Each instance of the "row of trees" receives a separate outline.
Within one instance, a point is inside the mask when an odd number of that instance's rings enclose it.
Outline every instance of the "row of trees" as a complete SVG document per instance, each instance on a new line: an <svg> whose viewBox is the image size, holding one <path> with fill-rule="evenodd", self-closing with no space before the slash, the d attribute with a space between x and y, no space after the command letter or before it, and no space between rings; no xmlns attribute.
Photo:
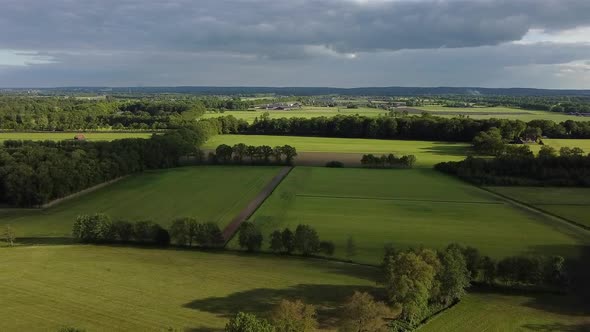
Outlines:
<svg viewBox="0 0 590 332"><path fill-rule="evenodd" d="M113 222L108 215L99 213L92 215L79 215L75 220L72 230L73 237L82 243L126 243L149 244L153 245L166 246L170 244L170 236L168 231L158 224L151 221L142 221L132 222L121 220Z"/></svg>
<svg viewBox="0 0 590 332"><path fill-rule="evenodd" d="M482 256L476 248L452 244L443 250L437 251L423 248L398 251L388 247L383 261L383 282L389 302L401 309L401 314L391 325L400 328L411 328L420 323L423 319L461 299L472 282L482 282L492 285L501 285L505 287L529 287L565 291L568 284L568 277L564 258L560 256L547 257L541 256L513 256L496 261L487 256Z"/></svg>
<svg viewBox="0 0 590 332"><path fill-rule="evenodd" d="M177 245L191 247L196 246L204 248L215 248L223 246L225 241L222 234L221 230L217 224L212 222L204 223L199 223L196 218L187 217L175 219L170 226L169 231L172 242Z"/></svg>
<svg viewBox="0 0 590 332"><path fill-rule="evenodd" d="M372 168L412 168L416 161L416 157L413 155L404 155L398 158L393 154L386 155L376 156L372 154L364 154L361 160L361 164L365 167Z"/></svg>
<svg viewBox="0 0 590 332"><path fill-rule="evenodd" d="M195 218L176 218L168 230L158 224L151 221L140 221L132 222L124 220L113 221L107 214L98 213L93 215L80 215L75 219L72 230L73 237L84 243L126 243L147 244L163 246L167 246L171 243L180 246L210 248L218 248L223 246L224 240L221 230L216 223L199 223Z"/></svg>
<svg viewBox="0 0 590 332"><path fill-rule="evenodd" d="M445 162L435 165L435 169L461 178L480 185L544 185L567 186L590 186L590 155L586 155L582 149L563 147L559 152L550 146L543 146L536 157L527 146L513 146L503 145L496 152L496 158L483 158L469 157L462 161L456 162Z"/></svg>
<svg viewBox="0 0 590 332"><path fill-rule="evenodd" d="M317 312L315 306L307 304L300 300L291 301L283 299L271 312L269 320L261 318L249 313L240 312L236 315L226 324L225 332L309 332L316 331L319 325L317 319ZM340 309L338 325L338 330L344 332L381 332L390 331L388 323L398 314L383 302L377 301L369 294L365 292L356 292L347 299Z"/></svg>
<svg viewBox="0 0 590 332"><path fill-rule="evenodd" d="M225 164L234 163L240 164L248 162L254 164L292 164L294 159L297 155L297 149L289 145L271 147L266 145L258 146L247 145L242 143L237 143L233 147L222 143L216 148L215 153L211 152L209 154L209 161L213 163Z"/></svg>
<svg viewBox="0 0 590 332"><path fill-rule="evenodd" d="M155 169L179 166L181 157L189 156L197 153L197 147L207 138L208 133L200 127L193 127L170 131L162 135L154 135L149 139L123 139L110 142L70 141L45 141L41 142L25 141L5 141L0 149L0 203L22 207L40 206L52 200L64 197L95 185L123 176L148 169Z"/></svg>
<svg viewBox="0 0 590 332"><path fill-rule="evenodd" d="M339 115L332 117L298 118L278 118L272 119L266 116L256 119L251 125L230 115L218 119L222 133L307 136L394 139L471 142L479 132L495 128L500 130L503 139L510 141L520 138L528 127L535 131L540 130L540 135L552 138L590 138L590 121L575 121L569 120L559 123L548 120L536 120L525 122L519 120L495 119L446 118L429 115L401 117L382 116L378 118L355 115Z"/></svg>
<svg viewBox="0 0 590 332"><path fill-rule="evenodd" d="M276 230L271 233L269 249L276 253L281 253L288 254L297 253L307 256L322 253L330 256L334 254L335 247L332 241L321 241L316 230L308 225L299 224L293 233L288 227L283 230ZM259 251L262 247L263 241L263 235L255 223L245 222L240 226L239 235L239 243L240 247L251 252Z"/></svg>

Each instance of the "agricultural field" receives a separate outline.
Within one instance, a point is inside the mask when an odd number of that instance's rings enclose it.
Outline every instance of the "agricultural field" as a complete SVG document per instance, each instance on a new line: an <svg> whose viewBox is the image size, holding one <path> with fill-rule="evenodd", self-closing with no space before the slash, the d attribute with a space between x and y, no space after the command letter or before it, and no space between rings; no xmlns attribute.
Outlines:
<svg viewBox="0 0 590 332"><path fill-rule="evenodd" d="M0 270L0 289L2 308L0 312L0 331L55 331L62 326L72 326L90 331L163 331L171 329L178 331L220 331L230 317L240 311L264 315L280 300L299 298L318 306L321 328L332 328L334 323L334 306L339 305L356 290L369 291L375 289L376 269L346 264L306 259L279 257L268 255L242 255L234 253L206 253L196 251L74 245L70 246L43 246L0 248L0 266L7 267Z"/></svg>
<svg viewBox="0 0 590 332"><path fill-rule="evenodd" d="M416 331L423 332L460 332L483 331L497 332L510 331L563 331L580 332L590 330L590 313L587 309L587 303L580 303L576 299L564 296L543 294L531 295L518 295L483 293L474 292L466 295L458 304L439 315L437 315Z"/></svg>
<svg viewBox="0 0 590 332"><path fill-rule="evenodd" d="M488 187L489 190L496 192L548 212L572 221L590 228L590 188L564 187Z"/></svg>
<svg viewBox="0 0 590 332"><path fill-rule="evenodd" d="M521 120L526 122L538 119L551 120L559 123L560 122L568 120L581 121L590 121L590 118L570 115L553 112L502 107L485 107L463 108L453 108L434 105L426 106L412 107L418 110L426 111L434 115L449 117L455 117L461 115L476 119L500 118L516 120Z"/></svg>
<svg viewBox="0 0 590 332"><path fill-rule="evenodd" d="M9 224L15 229L17 237L68 237L71 233L71 227L76 216L80 214L89 214L99 212L109 214L113 219L150 220L166 226L173 218L187 216L196 217L203 222L215 222L223 227L245 207L278 172L281 167L260 167L198 166L146 172L126 178L120 181L97 190L63 202L47 209L0 209L0 225Z"/></svg>
<svg viewBox="0 0 590 332"><path fill-rule="evenodd" d="M296 167L250 219L261 228L267 239L271 231L288 227L294 228L299 224L309 224L316 228L321 239L333 241L336 247L335 257L347 258L346 245L348 237L352 236L357 248L352 260L365 263L378 263L382 257L384 245L391 244L398 248L416 247L421 245L434 248L443 248L450 243L456 242L477 247L484 254L496 258L533 252L571 256L579 255L580 245L588 244L589 240L585 234L579 234L566 224L562 225L530 211L522 210L487 192L429 169L399 170L344 169ZM230 245L237 247L235 238Z"/></svg>
<svg viewBox="0 0 590 332"><path fill-rule="evenodd" d="M218 112L208 112L203 115L202 118L214 118L222 116L232 115L239 119L243 119L250 123L254 122L255 118L260 118L264 113L268 113L270 118L295 118L293 117L305 118L322 117L320 116L330 117L338 115L353 115L357 114L367 116L375 117L387 114L387 111L380 109L362 107L355 109L348 109L345 107L321 107L305 106L300 109L292 110L268 110L260 109L245 111L226 111L222 113Z"/></svg>
<svg viewBox="0 0 590 332"><path fill-rule="evenodd" d="M54 141L65 140L72 140L77 133L71 132L0 132L0 142L8 140L30 140L37 141L50 140ZM81 132L88 141L109 141L126 138L148 138L153 134L149 132Z"/></svg>
<svg viewBox="0 0 590 332"><path fill-rule="evenodd" d="M380 154L386 154L393 153L399 155L414 154L417 159L417 166L431 167L438 162L463 160L468 153L470 144L464 143L417 141L365 139L286 136L242 135L220 135L212 137L203 148L214 149L221 144L233 145L239 143L251 145L268 145L272 146L288 144L295 147L300 155L296 160L297 164L307 157L322 157L325 161L336 160L345 162L349 159L355 160L358 165L363 154L367 153Z"/></svg>

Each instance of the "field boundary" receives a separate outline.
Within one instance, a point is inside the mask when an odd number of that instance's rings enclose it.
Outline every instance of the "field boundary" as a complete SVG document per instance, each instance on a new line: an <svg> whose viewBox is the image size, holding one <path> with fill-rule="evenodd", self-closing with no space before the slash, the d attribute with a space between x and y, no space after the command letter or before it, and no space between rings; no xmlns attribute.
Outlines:
<svg viewBox="0 0 590 332"><path fill-rule="evenodd" d="M465 201L443 200L415 199L405 198L399 198L377 197L348 196L317 195L296 194L295 196L300 197L320 198L335 199L348 199L371 200L394 201L422 202L441 203L473 204L478 204L501 205L505 203L501 202L495 202L473 201Z"/></svg>
<svg viewBox="0 0 590 332"><path fill-rule="evenodd" d="M246 207L241 210L237 216L233 218L231 222L226 226L222 232L223 237L225 242L224 247L231 240L242 223L249 219L272 193L290 172L294 168L291 166L284 166L257 195L255 198L250 201Z"/></svg>
<svg viewBox="0 0 590 332"><path fill-rule="evenodd" d="M543 215L560 223L567 226L572 229L583 232L586 237L590 236L590 228L569 219L531 205L525 202L519 200L491 190L480 186L475 186L482 190L501 198L509 202L513 205L522 209L524 209Z"/></svg>
<svg viewBox="0 0 590 332"><path fill-rule="evenodd" d="M120 177L96 185L66 196L61 198L56 199L42 205L40 205L38 209L46 209L61 203L78 197L92 192L119 181L123 179L128 177L128 175Z"/></svg>

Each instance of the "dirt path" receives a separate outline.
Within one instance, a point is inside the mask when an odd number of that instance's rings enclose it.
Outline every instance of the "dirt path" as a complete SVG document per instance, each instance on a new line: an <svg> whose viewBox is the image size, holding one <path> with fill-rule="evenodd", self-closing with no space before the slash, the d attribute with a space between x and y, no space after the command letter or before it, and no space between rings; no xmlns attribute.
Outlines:
<svg viewBox="0 0 590 332"><path fill-rule="evenodd" d="M248 219L262 204L272 193L293 168L290 165L282 168L279 172L262 190L254 199L249 202L247 206L243 209L239 213L222 232L226 244L229 242L242 223Z"/></svg>

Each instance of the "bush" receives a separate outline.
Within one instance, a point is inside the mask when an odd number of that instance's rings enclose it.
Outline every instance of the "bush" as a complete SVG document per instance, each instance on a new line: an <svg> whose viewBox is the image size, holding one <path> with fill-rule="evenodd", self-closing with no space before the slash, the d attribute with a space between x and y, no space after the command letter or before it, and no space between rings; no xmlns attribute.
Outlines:
<svg viewBox="0 0 590 332"><path fill-rule="evenodd" d="M239 237L239 244L241 248L246 248L250 252L259 251L262 245L263 238L262 234L255 224L250 222L245 222L240 226Z"/></svg>
<svg viewBox="0 0 590 332"><path fill-rule="evenodd" d="M344 166L344 164L342 162L338 161L329 161L331 162L327 162L325 166L331 168L343 168Z"/></svg>
<svg viewBox="0 0 590 332"><path fill-rule="evenodd" d="M333 242L331 241L321 241L319 245L319 251L324 254L330 256L331 256L334 254L335 250L335 246Z"/></svg>

